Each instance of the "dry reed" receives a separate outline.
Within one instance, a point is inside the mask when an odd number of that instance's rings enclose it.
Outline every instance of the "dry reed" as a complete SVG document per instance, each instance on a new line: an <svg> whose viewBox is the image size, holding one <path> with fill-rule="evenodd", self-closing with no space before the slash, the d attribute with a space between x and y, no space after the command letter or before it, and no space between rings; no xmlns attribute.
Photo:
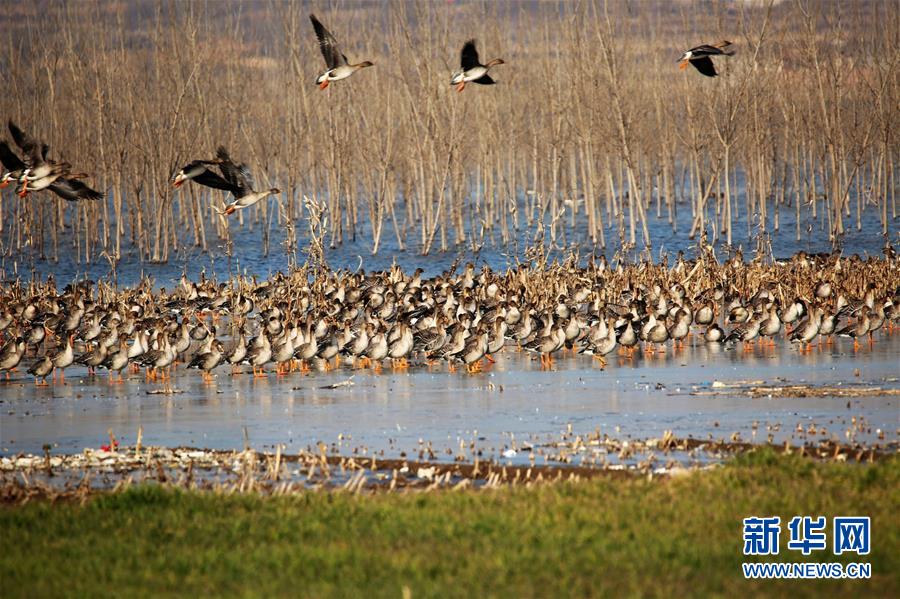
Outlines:
<svg viewBox="0 0 900 599"><path fill-rule="evenodd" d="M0 98L0 111L51 145L53 155L93 174L92 184L108 193L104 202L69 204L45 194L22 201L8 194L0 199L0 250L8 256L29 250L53 260L70 251L83 263L104 256L112 265L127 253L147 261L167 261L182 246L223 245L230 255L232 227L259 228L263 252L268 252L270 232L281 230L292 265L308 197L325 210L320 222L328 246L364 238L374 254L390 236L397 247L425 253L457 247L509 246L537 230L554 247L586 242L601 248L651 246L650 219L664 219L675 229L678 211L691 211L690 237L708 234L712 243L753 239L757 232L803 237L803 228L822 227L837 248L848 227L862 228L864 211L876 211L881 235L894 235L897 216L897 124L900 120L900 5L890 0L845 3L797 1L640 3L608 2L318 3L282 2L202 3L147 0L143 2L46 2L8 6L0 20L5 93ZM221 193L190 185L177 192L168 183L175 168L193 158L209 157L220 142L252 167L260 184L277 183L285 193L227 220L213 210L224 201ZM313 9L335 33L351 59L372 59L377 65L320 93L312 82L323 64L307 17ZM483 59L499 56L508 62L495 70L499 85L454 93L448 83L463 40L477 36ZM688 46L724 38L735 42L736 56L716 61L722 76L712 80L676 69L675 58ZM794 212L795 230L779 232L782 214Z"/></svg>

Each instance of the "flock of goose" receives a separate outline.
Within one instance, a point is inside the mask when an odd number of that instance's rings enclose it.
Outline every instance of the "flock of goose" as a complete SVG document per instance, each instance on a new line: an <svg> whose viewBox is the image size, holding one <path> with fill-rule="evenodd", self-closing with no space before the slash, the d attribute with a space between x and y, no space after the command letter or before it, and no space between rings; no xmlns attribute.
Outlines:
<svg viewBox="0 0 900 599"><path fill-rule="evenodd" d="M18 182L17 193L22 199L32 192L47 190L68 201L97 200L104 196L79 180L89 176L83 173L73 173L69 163L48 158L49 146L28 135L10 119L7 126L15 143L24 155L20 157L5 140L0 142L0 160L5 170L0 179L0 188L4 188L12 181ZM176 188L188 180L231 193L234 198L221 213L230 214L239 209L246 208L271 195L281 193L277 188L259 191L254 190L253 179L247 165L233 162L225 148L219 147L216 159L193 161L178 171L173 181ZM321 89L326 89L331 82L346 79L361 68L375 66L369 60L351 64L341 50L335 38L314 15L309 15L327 68L315 81ZM504 63L503 59L495 59L481 65L474 39L466 41L461 52L461 68L451 76L451 83L461 92L469 82L486 85L495 83L487 71L492 67ZM214 166L219 168L220 174L209 168Z"/></svg>
<svg viewBox="0 0 900 599"><path fill-rule="evenodd" d="M255 376L266 376L266 366L274 364L279 375L317 363L329 367L347 364L378 369L388 359L394 368L406 368L412 360L480 371L485 360L510 345L539 355L543 367L552 366L553 355L567 348L600 360L618 348L629 354L642 344L651 353L671 341L679 348L695 331L704 343L746 344L787 334L805 352L818 337L828 342L835 335L873 341L873 334L900 321L900 289L897 258L890 252L881 260L798 254L786 263L770 265L734 259L721 264L710 254L688 262L680 255L674 268L647 262L612 269L603 258L581 267L571 261L544 269L517 268L503 273L471 266L423 279L421 269L409 275L396 267L384 273L320 272L312 281L305 270L258 283L242 278L225 283L182 281L174 293L154 292L149 282L124 291L89 282L69 285L59 294L53 281L5 285L0 290L0 370L8 374L25 361L38 385L75 363L119 375L127 368L147 367L147 377L164 377L178 361L201 370L207 378L219 365L250 366ZM68 163L49 159L49 146L31 136L10 120L7 127L22 157L5 141L0 141L0 159L4 167L0 188L17 181L20 197L46 189L68 201L99 200L103 195L80 181L88 175L74 172ZM191 161L175 174L172 183L177 188L189 181L231 193L233 199L220 213L227 215L281 191L276 188L257 190L247 165L235 162L223 146L214 158ZM350 63L334 37L314 15L310 17L327 68L315 81L323 89L374 63ZM493 85L490 69L505 62L498 58L482 64L473 39L461 49L460 66L449 81L461 93L468 83ZM731 56L728 41L688 49L679 59L683 68L690 64L705 76L717 76L711 56Z"/></svg>
<svg viewBox="0 0 900 599"><path fill-rule="evenodd" d="M7 126L14 141L23 153L24 158L19 157L5 140L0 141L0 159L6 171L0 177L0 189L7 187L12 180L20 183L16 193L23 198L30 192L49 190L66 201L97 200L101 198L102 194L83 183L80 179L87 177L85 173L72 173L70 164L48 159L49 146L36 140L21 129L10 119Z"/></svg>
<svg viewBox="0 0 900 599"><path fill-rule="evenodd" d="M292 371L343 366L381 368L385 360L398 369L415 363L445 363L451 371L460 366L477 373L492 355L513 347L539 355L543 367L551 367L554 354L568 349L600 360L618 348L627 355L642 345L647 352L663 351L667 341L681 347L694 332L692 343L748 344L785 335L804 352L818 337L823 345L836 335L871 342L876 331L893 329L900 319L900 261L891 253L885 259L806 255L801 253L784 263L765 265L736 258L721 264L709 255L690 262L680 256L673 267L648 262L612 268L603 257L580 267L573 260L541 269L521 267L501 272L469 265L426 279L420 270L408 275L397 266L386 272L323 272L312 278L304 269L259 283L243 278L224 283L182 280L174 292L154 291L148 282L123 290L89 282L69 285L59 294L53 281L9 284L0 291L0 370L8 373L24 362L38 384L74 364L110 370L110 378L129 367L147 367L147 377L167 379L167 371L179 361L202 371L207 379L219 365L231 365L233 374L248 365L255 376L265 376L270 364L280 376Z"/></svg>
<svg viewBox="0 0 900 599"><path fill-rule="evenodd" d="M19 156L6 141L0 141L0 160L5 170L0 177L0 188L4 188L12 181L18 182L17 193L22 198L33 192L48 190L66 201L97 200L102 198L103 194L82 182L88 175L84 173L73 173L70 163L49 159L49 145L38 141L9 120L8 127L14 141L23 154ZM175 188L190 180L209 187L232 193L233 199L220 213L228 215L239 209L249 207L270 195L281 193L278 188L255 191L253 179L247 166L233 162L226 149L219 146L216 158L196 160L181 168L173 177ZM370 61L350 63L334 36L314 15L309 15L322 54L326 64L326 70L315 79L320 89L325 89L333 82L346 79L361 69L375 65ZM506 63L503 59L495 58L482 64L474 40L467 40L460 51L460 68L451 75L450 84L462 93L468 83L491 85L495 83L489 72L492 67ZM731 56L734 52L726 51L732 42L722 41L710 45L704 44L685 51L679 60L683 70L689 63L705 76L714 77L717 75L711 56ZM209 167L218 167L219 174Z"/></svg>

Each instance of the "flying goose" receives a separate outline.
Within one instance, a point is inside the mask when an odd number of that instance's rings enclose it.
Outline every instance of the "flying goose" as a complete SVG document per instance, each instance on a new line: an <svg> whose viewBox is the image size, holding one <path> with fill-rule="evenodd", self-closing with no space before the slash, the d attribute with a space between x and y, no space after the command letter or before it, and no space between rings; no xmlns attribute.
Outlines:
<svg viewBox="0 0 900 599"><path fill-rule="evenodd" d="M220 213L227 215L231 214L237 210L248 207L269 196L280 193L280 189L276 188L260 191L253 190L254 183L252 175L246 164L235 164L224 147L220 146L217 151L217 159L213 161L193 161L180 170L173 179L173 186L178 187L188 180L192 180L202 185L232 193L234 201L226 206ZM205 166L216 164L221 171L221 175L217 174Z"/></svg>
<svg viewBox="0 0 900 599"><path fill-rule="evenodd" d="M57 179L67 175L71 166L67 163L58 163L50 160L46 157L50 147L46 144L40 143L21 129L10 119L7 124L13 139L25 155L25 168L21 170L18 179L22 186L18 193L20 197L25 197L29 191L37 191L45 189Z"/></svg>
<svg viewBox="0 0 900 599"><path fill-rule="evenodd" d="M97 200L102 198L102 194L76 179L87 175L81 174L69 175L64 177L59 173L40 179L34 179L33 174L22 179L28 169L26 164L9 146L4 140L0 145L0 159L6 171L0 179L0 188L6 187L10 180L23 180L22 190L18 193L23 197L30 191L37 191L46 188L66 201ZM9 126L11 132L15 131L19 140L30 148L36 143L10 121ZM41 148L41 156L44 160L48 147L45 143Z"/></svg>
<svg viewBox="0 0 900 599"><path fill-rule="evenodd" d="M684 52L678 61L680 63L679 67L682 71L690 64L702 74L709 77L714 77L718 75L710 57L722 55L727 56L732 56L735 52L723 50L731 45L731 42L724 40L713 44L703 44L690 49Z"/></svg>
<svg viewBox="0 0 900 599"><path fill-rule="evenodd" d="M457 92L461 92L464 90L466 83L471 82L483 85L490 85L496 82L489 76L488 72L491 67L505 63L503 59L496 58L489 61L485 64L480 63L479 58L474 38L465 42L461 51L461 68L452 75L450 84L457 86Z"/></svg>
<svg viewBox="0 0 900 599"><path fill-rule="evenodd" d="M350 64L347 58L341 51L335 38L312 13L310 17L323 56L328 69L317 77L316 82L322 90L326 89L331 81L336 81L347 78L361 68L375 66L371 61L365 61L355 64Z"/></svg>

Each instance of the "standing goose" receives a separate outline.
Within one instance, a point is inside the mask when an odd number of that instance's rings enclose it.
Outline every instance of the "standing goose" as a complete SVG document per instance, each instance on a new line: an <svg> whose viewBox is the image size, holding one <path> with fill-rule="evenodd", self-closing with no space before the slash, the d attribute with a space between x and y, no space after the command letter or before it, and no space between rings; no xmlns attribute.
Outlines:
<svg viewBox="0 0 900 599"><path fill-rule="evenodd" d="M505 319L499 318L494 322L493 329L493 334L489 339L488 348L485 356L491 361L490 355L498 352L502 350L505 344L505 336L509 327Z"/></svg>
<svg viewBox="0 0 900 599"><path fill-rule="evenodd" d="M639 339L636 331L634 330L633 321L628 319L614 331L618 339L619 344L625 352L632 353L637 346Z"/></svg>
<svg viewBox="0 0 900 599"><path fill-rule="evenodd" d="M837 315L833 310L823 311L823 318L820 326L819 335L827 338L825 342L827 345L831 345L832 341L832 336L835 332L837 324Z"/></svg>
<svg viewBox="0 0 900 599"><path fill-rule="evenodd" d="M806 320L797 325L789 338L792 343L800 342L800 352L804 353L804 343L806 346L806 351L810 350L811 341L818 335L822 320L822 312L821 308L815 307L810 311Z"/></svg>
<svg viewBox="0 0 900 599"><path fill-rule="evenodd" d="M615 321L611 317L606 320L601 320L590 330L589 335L585 340L586 345L578 352L592 356L596 359L605 367L607 363L604 356L612 352L617 347L617 341L615 331Z"/></svg>
<svg viewBox="0 0 900 599"><path fill-rule="evenodd" d="M133 342L127 351L127 356L130 361L141 356L148 351L149 341L149 332L142 328L135 333Z"/></svg>
<svg viewBox="0 0 900 599"><path fill-rule="evenodd" d="M150 348L142 355L141 362L148 369L146 375L151 380L155 380L158 376L162 376L163 380L167 378L167 372L160 373L159 371L168 367L175 361L176 354L169 341L168 335L160 328L156 328L156 339L157 347L153 349L153 342L150 343Z"/></svg>
<svg viewBox="0 0 900 599"><path fill-rule="evenodd" d="M694 315L694 323L703 326L707 326L713 323L715 319L715 312L711 304L707 303L703 303L696 311Z"/></svg>
<svg viewBox="0 0 900 599"><path fill-rule="evenodd" d="M278 337L273 341L272 360L276 365L276 374L280 376L286 374L290 371L291 361L294 355L295 347L290 332L293 329L285 329L282 335Z"/></svg>
<svg viewBox="0 0 900 599"><path fill-rule="evenodd" d="M353 358L354 368L358 359L362 359L364 367L368 364L368 359L365 355L368 349L370 342L370 336L374 334L374 329L373 324L369 323L359 331L358 335L354 338L345 350Z"/></svg>
<svg viewBox="0 0 900 599"><path fill-rule="evenodd" d="M687 310L679 308L676 313L675 322L668 330L669 337L672 339L676 348L677 348L680 342L683 346L683 339L686 338L690 331L690 325L693 319L692 314Z"/></svg>
<svg viewBox="0 0 900 599"><path fill-rule="evenodd" d="M7 379L11 378L9 372L16 368L21 361L26 351L25 337L19 336L9 340L0 350L0 370L5 371Z"/></svg>
<svg viewBox="0 0 900 599"><path fill-rule="evenodd" d="M489 61L485 64L480 63L479 58L474 39L465 42L461 51L461 68L452 74L451 85L457 85L457 92L462 92L468 82L472 82L482 85L491 85L496 83L489 75L488 72L491 67L505 63L503 59L496 58Z"/></svg>
<svg viewBox="0 0 900 599"><path fill-rule="evenodd" d="M542 369L552 367L552 354L560 349L565 344L566 336L564 327L552 328L552 320L546 328L530 343L523 346L525 350L540 354L541 365Z"/></svg>
<svg viewBox="0 0 900 599"><path fill-rule="evenodd" d="M375 335L371 336L369 345L365 355L374 367L376 371L380 370L380 363L388 354L388 344L385 334L379 330Z"/></svg>
<svg viewBox="0 0 900 599"><path fill-rule="evenodd" d="M879 302L875 308L870 311L870 324L868 332L869 342L873 343L873 334L883 326L887 317L885 310L885 304Z"/></svg>
<svg viewBox="0 0 900 599"><path fill-rule="evenodd" d="M108 354L106 358L101 365L107 368L109 375L109 380L110 384L119 383L124 383L121 372L129 364L127 341L127 337L121 336L118 341L118 348L113 352ZM114 373L118 375L118 379L114 378Z"/></svg>
<svg viewBox="0 0 900 599"><path fill-rule="evenodd" d="M89 375L93 376L95 368L100 365L106 360L108 353L107 345L99 344L93 349L85 352L76 358L74 362L88 367Z"/></svg>
<svg viewBox="0 0 900 599"><path fill-rule="evenodd" d="M718 343L722 341L725 335L724 331L717 323L713 323L709 325L704 334L704 340L708 343Z"/></svg>
<svg viewBox="0 0 900 599"><path fill-rule="evenodd" d="M335 81L347 78L361 68L375 66L371 61L365 61L351 65L345 55L341 52L336 39L312 13L310 17L323 56L327 67L326 71L317 77L316 82L322 90L326 89L331 81Z"/></svg>
<svg viewBox="0 0 900 599"><path fill-rule="evenodd" d="M44 358L36 362L28 369L28 373L34 376L34 382L36 386L47 386L46 378L52 371L54 367L51 359L49 356L45 356Z"/></svg>
<svg viewBox="0 0 900 599"><path fill-rule="evenodd" d="M318 340L315 334L311 320L308 318L304 329L305 331L298 342L294 350L294 356L301 361L301 370L307 371L309 362L318 354L319 350Z"/></svg>
<svg viewBox="0 0 900 599"><path fill-rule="evenodd" d="M731 42L723 40L709 45L705 44L697 46L683 53L678 62L680 63L679 68L682 70L686 69L689 64L693 66L702 74L708 77L716 77L717 73L714 65L710 57L722 55L727 56L732 56L735 52L723 50L731 45Z"/></svg>
<svg viewBox="0 0 900 599"><path fill-rule="evenodd" d="M763 319L761 323L760 335L769 338L770 344L774 346L774 342L771 338L778 334L782 328L782 323L777 311L777 304L773 303L768 312L768 316Z"/></svg>
<svg viewBox="0 0 900 599"><path fill-rule="evenodd" d="M44 342L48 330L42 322L35 322L31 327L26 338L26 345L36 346Z"/></svg>
<svg viewBox="0 0 900 599"><path fill-rule="evenodd" d="M253 369L253 376L258 378L267 376L264 368L265 364L269 362L272 356L272 347L265 330L261 330L256 340L256 343L252 345L246 355L245 362L250 364Z"/></svg>
<svg viewBox="0 0 900 599"><path fill-rule="evenodd" d="M208 351L199 352L192 360L187 368L197 368L203 371L202 377L206 383L210 383L212 379L211 371L221 364L225 357L224 350L224 345L217 339L212 339Z"/></svg>
<svg viewBox="0 0 900 599"><path fill-rule="evenodd" d="M854 339L854 350L859 350L859 339L864 337L869 331L871 324L868 306L864 305L860 310L857 320L855 324L849 324L841 329L837 330L835 334L841 337L848 337Z"/></svg>
<svg viewBox="0 0 900 599"><path fill-rule="evenodd" d="M648 321L648 325L645 325L646 331L646 336L645 340L650 343L646 353L654 353L654 345L659 344L663 353L665 350L665 344L669 338L669 333L665 323L657 320L653 314L651 314Z"/></svg>
<svg viewBox="0 0 900 599"><path fill-rule="evenodd" d="M232 375L237 374L236 366L243 361L247 353L247 346L245 337L242 329L239 329L236 342L235 340L232 345L226 352L225 358L232 366Z"/></svg>
<svg viewBox="0 0 900 599"><path fill-rule="evenodd" d="M725 343L730 343L740 341L744 342L744 350L749 352L752 348L752 341L758 337L761 328L762 318L751 318L744 324L732 330L725 338ZM748 348L748 343L750 344Z"/></svg>
<svg viewBox="0 0 900 599"><path fill-rule="evenodd" d="M453 368L452 359L455 356L464 350L466 344L465 329L459 326L451 336L448 342L443 345L439 351L440 356L450 362L451 372ZM429 354L429 358L433 357L438 354Z"/></svg>
<svg viewBox="0 0 900 599"><path fill-rule="evenodd" d="M392 359L394 368L408 368L408 363L407 358L413 349L414 341L413 331L410 327L403 323L399 324L399 334L396 340L389 344L388 357Z"/></svg>
<svg viewBox="0 0 900 599"><path fill-rule="evenodd" d="M345 330L339 330L335 327L329 327L328 332L325 336L316 357L323 360L327 371L330 367L329 365L332 358L336 358L335 363L335 367L339 366L339 361L336 357L343 347L344 339L350 339L349 323L345 323Z"/></svg>
<svg viewBox="0 0 900 599"><path fill-rule="evenodd" d="M466 366L467 371L471 374L482 371L481 359L486 355L488 345L488 333L484 332L471 335L464 348L457 356Z"/></svg>
<svg viewBox="0 0 900 599"><path fill-rule="evenodd" d="M66 345L51 357L54 368L59 370L60 378L60 384L64 384L64 370L74 362L74 335L70 334L66 337Z"/></svg>

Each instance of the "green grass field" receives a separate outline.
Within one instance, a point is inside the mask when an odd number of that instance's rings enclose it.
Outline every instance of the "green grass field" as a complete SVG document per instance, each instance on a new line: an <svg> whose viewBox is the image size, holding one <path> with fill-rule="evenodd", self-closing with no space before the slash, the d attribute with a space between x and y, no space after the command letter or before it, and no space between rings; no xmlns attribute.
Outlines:
<svg viewBox="0 0 900 599"><path fill-rule="evenodd" d="M732 596L740 593L792 596L831 592L887 597L900 595L900 458L873 465L818 464L804 459L762 452L736 459L723 468L667 480L605 480L493 491L364 496L322 493L277 498L191 493L144 486L120 494L95 497L84 505L36 503L0 508L0 592L4 597L77 595L82 596L226 595L255 596L545 596L568 595ZM871 580L809 581L747 581L742 578L742 518L753 515L780 515L783 521L780 561L804 561L801 553L787 550L787 521L794 515L827 516L829 549L811 557L812 561L870 561L873 573ZM869 515L872 519L872 553L866 558L846 559L830 555L832 515Z"/></svg>

